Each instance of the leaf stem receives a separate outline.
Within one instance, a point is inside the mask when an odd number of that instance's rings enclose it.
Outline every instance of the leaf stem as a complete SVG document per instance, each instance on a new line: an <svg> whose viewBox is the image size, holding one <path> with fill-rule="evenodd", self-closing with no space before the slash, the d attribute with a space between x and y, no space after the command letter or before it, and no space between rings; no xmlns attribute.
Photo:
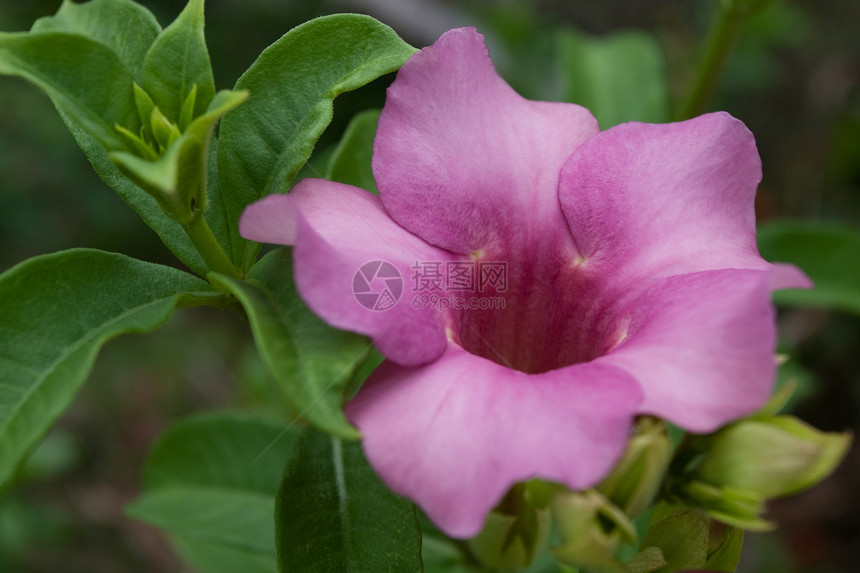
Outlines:
<svg viewBox="0 0 860 573"><path fill-rule="evenodd" d="M698 68L698 73L688 96L675 119L684 120L697 116L707 111L710 102L712 98L728 57L734 45L746 16L751 12L743 1L731 0L721 0L717 15L709 32L703 57Z"/></svg>
<svg viewBox="0 0 860 573"><path fill-rule="evenodd" d="M241 278L241 275L224 251L212 232L202 213L198 213L189 223L183 226L186 233L210 270L235 278Z"/></svg>

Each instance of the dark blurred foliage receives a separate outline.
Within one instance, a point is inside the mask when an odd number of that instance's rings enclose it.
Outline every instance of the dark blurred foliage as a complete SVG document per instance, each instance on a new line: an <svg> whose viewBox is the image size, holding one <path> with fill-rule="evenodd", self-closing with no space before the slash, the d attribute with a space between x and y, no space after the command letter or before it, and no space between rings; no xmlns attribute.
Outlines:
<svg viewBox="0 0 860 573"><path fill-rule="evenodd" d="M0 571L11 573L61 571L72 573L181 571L182 567L159 532L123 517L122 505L136 496L142 464L152 440L173 420L192 411L236 405L279 413L277 394L250 344L246 326L226 311L181 311L156 335L121 338L106 346L83 393L32 459L15 489L0 498ZM743 120L756 135L765 173L757 204L761 220L785 217L859 223L860 212L860 4L854 0L778 0L747 22L711 109L724 109ZM330 0L216 0L207 3L207 34L218 88L229 88L262 50L295 25L321 14L343 11L371 13L418 47L430 43L448 27L476 24L485 34L501 73L526 97L553 98L552 31L567 25L595 35L631 28L654 32L666 54L672 100L682 99L717 0L536 0L532 1ZM44 95L22 81L0 77L0 270L32 256L72 247L96 247L166 264L176 264L155 235L98 179ZM860 547L859 451L856 445L837 473L810 492L771 504L771 516L781 524L777 533L749 535L741 570L755 573L788 572L832 573L853 571ZM794 413L826 430L860 429L860 319L821 311L794 310L782 313L783 341L812 382L807 396ZM322 148L335 141L353 112L382 105L387 78L337 100L334 122L319 144ZM26 30L37 17L54 13L60 0L0 1L0 30ZM142 1L166 26L185 5L181 0Z"/></svg>

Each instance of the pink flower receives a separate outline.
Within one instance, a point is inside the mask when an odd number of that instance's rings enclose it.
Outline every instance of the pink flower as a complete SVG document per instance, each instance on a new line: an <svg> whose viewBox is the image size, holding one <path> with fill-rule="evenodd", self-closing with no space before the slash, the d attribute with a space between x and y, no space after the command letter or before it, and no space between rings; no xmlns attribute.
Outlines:
<svg viewBox="0 0 860 573"><path fill-rule="evenodd" d="M359 429L369 461L392 490L415 500L435 523L452 537L471 537L480 531L485 515L514 483L538 476L579 490L593 485L606 475L622 452L635 415L654 414L694 432L708 432L761 406L769 396L774 376L775 325L770 291L809 283L794 267L769 265L756 248L753 200L761 169L753 137L741 122L722 112L667 126L629 123L601 132L589 111L573 104L528 101L519 96L497 75L480 36L472 29L457 29L409 59L389 89L374 146L373 169L380 196L349 186L318 179L302 180L289 195L272 195L248 207L241 221L241 233L249 239L294 246L295 281L304 301L331 325L369 335L386 358L346 410ZM507 285L497 281L469 294L479 301L504 301L504 308L438 308L421 303L439 284L411 285L417 263L478 265L505 262ZM386 310L366 309L353 294L355 272L369 261L387 261L404 279L402 299Z"/></svg>

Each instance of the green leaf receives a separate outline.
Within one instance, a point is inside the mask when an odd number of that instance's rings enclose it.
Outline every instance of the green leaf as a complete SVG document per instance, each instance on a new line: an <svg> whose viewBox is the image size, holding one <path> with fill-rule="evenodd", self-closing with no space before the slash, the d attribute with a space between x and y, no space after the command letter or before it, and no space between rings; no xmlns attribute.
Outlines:
<svg viewBox="0 0 860 573"><path fill-rule="evenodd" d="M154 16L143 6L130 0L92 0L82 4L64 0L56 15L41 18L34 23L31 32L61 31L82 35L105 44L117 54L120 60L138 80L143 76L144 56L162 29Z"/></svg>
<svg viewBox="0 0 860 573"><path fill-rule="evenodd" d="M194 118L197 96L197 87L195 83L191 88L188 94L185 98L182 105L178 121L178 126L181 131L185 131L191 123Z"/></svg>
<svg viewBox="0 0 860 573"><path fill-rule="evenodd" d="M860 314L860 232L852 228L821 223L783 221L762 225L758 229L758 246L763 257L769 261L795 264L808 275L815 285L814 289L788 289L775 292L774 299L778 304L824 308Z"/></svg>
<svg viewBox="0 0 860 573"><path fill-rule="evenodd" d="M222 187L232 191L224 195L225 209L231 228L237 228L238 219L247 205L271 193L287 191L298 171L310 156L316 141L332 118L334 98L341 93L355 89L400 67L415 51L386 26L367 16L342 14L317 18L292 30L264 51L253 65L237 82L236 89L248 90L252 95L246 104L225 116L220 131L218 158ZM233 260L246 270L252 263L259 247L237 237L234 243Z"/></svg>
<svg viewBox="0 0 860 573"><path fill-rule="evenodd" d="M215 94L215 86L209 56L204 37L204 0L190 0L185 8L171 25L160 34L146 54L142 86L156 104L172 122L179 123L180 114L184 101L195 85L196 95L193 114L195 117L206 110Z"/></svg>
<svg viewBox="0 0 860 573"><path fill-rule="evenodd" d="M440 535L428 535L424 534L422 538L422 559L424 567L424 573L475 573L475 569L467 566L463 562L463 553L459 551L452 541Z"/></svg>
<svg viewBox="0 0 860 573"><path fill-rule="evenodd" d="M217 297L205 282L179 270L136 260L122 255L87 249L76 249L30 259L0 275L0 370L3 374L0 386L0 485L7 482L25 457L52 424L68 406L90 370L100 347L109 339L123 333L151 331L163 323L177 305L194 303L196 297Z"/></svg>
<svg viewBox="0 0 860 573"><path fill-rule="evenodd" d="M114 127L117 123L133 132L139 131L140 123L133 95L133 78L129 70L112 49L100 42L83 36L61 32L33 33L0 33L0 74L19 76L41 88L51 99L55 106L68 116L84 131L109 149L125 149L124 145Z"/></svg>
<svg viewBox="0 0 860 573"><path fill-rule="evenodd" d="M286 426L283 422L236 413L223 412L197 415L178 422L161 437L151 451L144 472L144 491L141 497L126 508L128 514L168 532L179 553L199 570L208 573L258 572L274 573L276 569L273 519L276 495L285 462L294 454L299 428Z"/></svg>
<svg viewBox="0 0 860 573"><path fill-rule="evenodd" d="M143 482L146 490L156 490L180 487L206 487L237 490L274 496L280 482L285 461L292 455L299 432L298 428L288 427L281 421L237 412L202 413L185 418L171 426L159 439L150 452L144 470Z"/></svg>
<svg viewBox="0 0 860 573"><path fill-rule="evenodd" d="M155 105L151 98L144 89L135 83L133 87L136 107L138 111L138 115L142 125L142 129L143 133L131 134L142 140L141 144L148 146L150 150L142 154L143 156L152 155L157 157L154 147L143 140L154 141L155 137L152 130L151 119L155 110ZM120 128L121 132L125 134Z"/></svg>
<svg viewBox="0 0 860 573"><path fill-rule="evenodd" d="M221 90L210 99L208 105L203 112L195 115L193 120L187 128L185 133L190 133L202 141L205 141L207 145L216 123L228 112L234 109L246 101L249 95L247 91Z"/></svg>
<svg viewBox="0 0 860 573"><path fill-rule="evenodd" d="M191 487L177 487L149 492L127 508L128 514L132 517L146 522L168 533L209 544L229 546L249 553L270 554L274 546L274 535L272 518L273 496L230 489L219 489L195 486Z"/></svg>
<svg viewBox="0 0 860 573"><path fill-rule="evenodd" d="M348 126L329 161L326 178L337 182L349 184L378 194L371 167L371 162L373 150L373 142L375 137L380 110L366 110L354 116Z"/></svg>
<svg viewBox="0 0 860 573"><path fill-rule="evenodd" d="M173 546L185 562L194 565L194 573L277 573L276 559L274 553L260 554L229 546L218 544L201 542L201 541L173 535L170 539Z"/></svg>
<svg viewBox="0 0 860 573"><path fill-rule="evenodd" d="M368 355L372 347L367 339L356 334L336 330L326 325L303 304L296 293L292 278L292 262L289 249L279 249L264 257L251 271L248 281L241 281L211 272L210 279L214 284L234 294L243 306L248 316L258 349L289 403L298 415L328 432L345 438L354 439L360 435L347 421L342 412L343 390L357 367Z"/></svg>
<svg viewBox="0 0 860 573"><path fill-rule="evenodd" d="M599 39L566 28L559 33L557 44L560 72L563 84L563 99L586 107L591 110L603 130L627 121L659 123L668 121L668 91L664 58L656 41L651 35L639 32L621 32Z"/></svg>
<svg viewBox="0 0 860 573"><path fill-rule="evenodd" d="M366 462L359 442L347 442L308 428L301 437L295 454L285 472L276 503L276 541L280 571L292 573L331 571L383 571L422 572L421 549L421 533L414 504L393 494L380 480Z"/></svg>
<svg viewBox="0 0 860 573"><path fill-rule="evenodd" d="M233 252L233 242L238 236L238 228L230 228L230 223L224 210L224 202L222 196L225 190L222 189L218 173L217 134L213 132L210 138L207 163L206 196L207 210L203 213L213 234L228 256Z"/></svg>

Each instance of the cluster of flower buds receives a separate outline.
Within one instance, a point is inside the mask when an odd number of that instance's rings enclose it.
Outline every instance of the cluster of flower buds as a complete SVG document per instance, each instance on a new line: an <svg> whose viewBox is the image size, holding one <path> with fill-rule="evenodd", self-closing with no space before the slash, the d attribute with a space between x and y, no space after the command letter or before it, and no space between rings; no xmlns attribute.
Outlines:
<svg viewBox="0 0 860 573"><path fill-rule="evenodd" d="M688 435L674 451L664 423L652 417L639 417L626 451L609 476L593 489L576 491L537 481L515 487L488 517L484 531L468 545L479 561L500 571L515 571L525 566L547 544L552 518L558 526L562 542L552 549L557 560L585 570L606 573L645 573L693 570L734 571L738 563L745 529L764 530L773 526L761 517L767 500L799 492L821 481L834 470L846 453L851 440L850 434L821 432L794 417L774 414L777 407L773 402L760 412L707 435ZM624 562L619 557L625 545L638 551Z"/></svg>
<svg viewBox="0 0 860 573"><path fill-rule="evenodd" d="M223 114L247 100L247 92L224 90L214 96L203 114L193 117L197 96L197 86L193 85L185 98L178 118L174 121L159 108L145 90L134 83L135 102L142 124L137 134L119 124L114 127L127 143L129 151L115 151L109 154L110 158L125 175L154 198L167 216L186 226L207 208L206 180L209 142L215 125Z"/></svg>

